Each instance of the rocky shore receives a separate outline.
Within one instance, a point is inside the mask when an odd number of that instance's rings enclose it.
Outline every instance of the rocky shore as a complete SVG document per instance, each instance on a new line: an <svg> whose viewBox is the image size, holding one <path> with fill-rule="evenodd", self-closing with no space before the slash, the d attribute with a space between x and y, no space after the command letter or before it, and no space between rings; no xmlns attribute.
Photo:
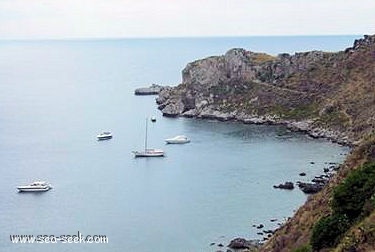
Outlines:
<svg viewBox="0 0 375 252"><path fill-rule="evenodd" d="M199 111L195 109L180 113L178 107L181 106L180 102L166 105L161 101L165 100L159 96L157 99L157 103L159 104L159 108L165 117L178 117L178 116L191 118L206 119L212 119L222 121L236 121L248 124L284 125L286 127L290 130L296 132L301 132L313 138L325 138L333 142L344 145L351 146L356 143L343 132L333 130L314 125L314 120L309 119L305 120L290 120L281 118L275 115L251 115L236 111L232 112L225 112L219 110L213 106L207 106Z"/></svg>
<svg viewBox="0 0 375 252"><path fill-rule="evenodd" d="M325 164L329 166L324 167L322 171L324 173L322 174L314 177L311 181L307 182L301 181L296 181L295 183L301 191L305 193L306 194L313 194L317 193L323 189L325 185L329 183L330 179L334 177L334 176L340 168L340 165L335 163L330 162ZM292 182L288 181L281 184L272 186L276 189L280 189L293 190L294 188L294 183ZM302 177L306 176L306 172L301 172L299 175ZM312 165L315 162L311 162Z"/></svg>

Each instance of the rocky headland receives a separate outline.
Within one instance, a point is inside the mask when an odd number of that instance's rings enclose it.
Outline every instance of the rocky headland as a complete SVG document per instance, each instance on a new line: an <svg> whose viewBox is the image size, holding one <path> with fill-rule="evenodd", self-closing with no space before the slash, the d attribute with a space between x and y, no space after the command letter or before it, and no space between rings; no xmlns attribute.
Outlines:
<svg viewBox="0 0 375 252"><path fill-rule="evenodd" d="M231 49L224 55L211 57L189 63L182 72L182 83L176 87L163 89L159 94L157 102L163 115L172 117L179 116L216 119L225 121L230 120L237 120L245 123L266 124L283 124L294 130L303 131L314 137L325 137L343 144L357 144L363 133L370 133L375 123L375 116L372 110L374 102L374 87L373 83L375 72L369 70L374 68L374 36L365 36L365 38L356 41L352 47L340 52L331 52L313 51L293 54L280 54L276 56L248 51L244 49Z"/></svg>
<svg viewBox="0 0 375 252"><path fill-rule="evenodd" d="M164 116L176 117L178 116L214 119L225 121L232 120L256 124L282 124L293 130L302 131L313 137L324 137L336 142L353 146L352 151L338 171L316 194L309 196L307 202L279 229L275 233L259 251L308 251L317 250L328 251L336 247L336 251L367 251L375 247L375 203L368 203L369 199L375 198L375 193L357 196L367 202L361 216L351 221L349 226L345 226L346 233L340 232L332 243L316 246L316 240L311 241L315 223L325 218L335 219L337 215L331 201L335 194L335 188L342 184L350 174L364 165L375 161L375 35L365 37L354 41L353 46L338 52L311 51L293 54L281 54L274 56L263 53L253 52L238 48L229 50L225 55L206 58L189 63L182 72L182 83L175 87L169 87L161 90L157 99L158 106Z"/></svg>

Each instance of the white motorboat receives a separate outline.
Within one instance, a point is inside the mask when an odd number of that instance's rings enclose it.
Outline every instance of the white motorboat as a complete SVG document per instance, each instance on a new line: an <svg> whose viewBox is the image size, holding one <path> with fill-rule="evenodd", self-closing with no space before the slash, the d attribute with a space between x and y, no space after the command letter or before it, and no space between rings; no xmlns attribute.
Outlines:
<svg viewBox="0 0 375 252"><path fill-rule="evenodd" d="M166 143L169 144L182 144L189 143L190 141L190 140L187 136L183 135L180 135L176 136L172 138L165 139Z"/></svg>
<svg viewBox="0 0 375 252"><path fill-rule="evenodd" d="M98 133L97 138L99 140L107 140L112 138L112 136L111 132L103 132L99 134Z"/></svg>
<svg viewBox="0 0 375 252"><path fill-rule="evenodd" d="M18 192L44 192L50 190L52 187L48 182L44 181L35 181L29 185L19 186L16 188L20 191Z"/></svg>
<svg viewBox="0 0 375 252"><path fill-rule="evenodd" d="M151 117L151 122L156 122L156 117L154 116Z"/></svg>
<svg viewBox="0 0 375 252"><path fill-rule="evenodd" d="M148 119L146 119L146 123L145 140L145 146L144 150L140 151L133 151L135 157L163 157L164 155L164 151L160 149L151 149L147 148L148 129Z"/></svg>

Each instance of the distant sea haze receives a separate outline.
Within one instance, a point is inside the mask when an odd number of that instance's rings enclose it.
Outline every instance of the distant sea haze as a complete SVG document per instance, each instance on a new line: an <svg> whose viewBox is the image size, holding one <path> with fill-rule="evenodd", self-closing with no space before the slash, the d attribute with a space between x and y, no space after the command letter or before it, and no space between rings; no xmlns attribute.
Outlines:
<svg viewBox="0 0 375 252"><path fill-rule="evenodd" d="M349 149L321 139L312 139L278 126L245 125L240 123L180 118L163 118L155 105L155 96L134 96L134 89L154 83L164 85L178 85L181 81L181 72L187 63L205 57L223 54L231 48L238 47L271 54L300 52L312 50L337 51L350 47L357 36L306 36L300 37L189 38L183 39L136 39L57 41L0 41L0 121L1 133L0 150L2 161L0 183L2 195L0 216L2 227L0 231L0 251L140 251L218 251L220 242L225 245L233 238L261 239L253 225L263 224L266 230L275 228L294 212L307 198L298 188L290 191L274 189L273 185L289 181L309 181L331 163L341 163ZM109 239L107 244L11 244L10 235L73 235L79 232L85 235L104 235ZM161 148L167 153L165 158L135 159L131 152L144 148L145 118L156 117L156 123L148 122L148 147ZM39 179L48 180L54 188L42 194L17 193L16 187ZM187 135L192 142L182 145L166 145L164 139L182 134ZM111 130L113 139L105 141L96 141L96 134ZM305 171L306 177L298 176Z"/></svg>

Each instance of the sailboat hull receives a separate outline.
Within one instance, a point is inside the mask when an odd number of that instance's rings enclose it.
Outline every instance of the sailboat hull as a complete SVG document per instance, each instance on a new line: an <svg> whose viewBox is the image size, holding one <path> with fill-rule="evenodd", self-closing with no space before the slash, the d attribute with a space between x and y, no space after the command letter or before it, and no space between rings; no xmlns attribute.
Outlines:
<svg viewBox="0 0 375 252"><path fill-rule="evenodd" d="M135 151L133 152L136 158L137 157L162 157L164 156L164 152L163 150L149 149L145 151Z"/></svg>

